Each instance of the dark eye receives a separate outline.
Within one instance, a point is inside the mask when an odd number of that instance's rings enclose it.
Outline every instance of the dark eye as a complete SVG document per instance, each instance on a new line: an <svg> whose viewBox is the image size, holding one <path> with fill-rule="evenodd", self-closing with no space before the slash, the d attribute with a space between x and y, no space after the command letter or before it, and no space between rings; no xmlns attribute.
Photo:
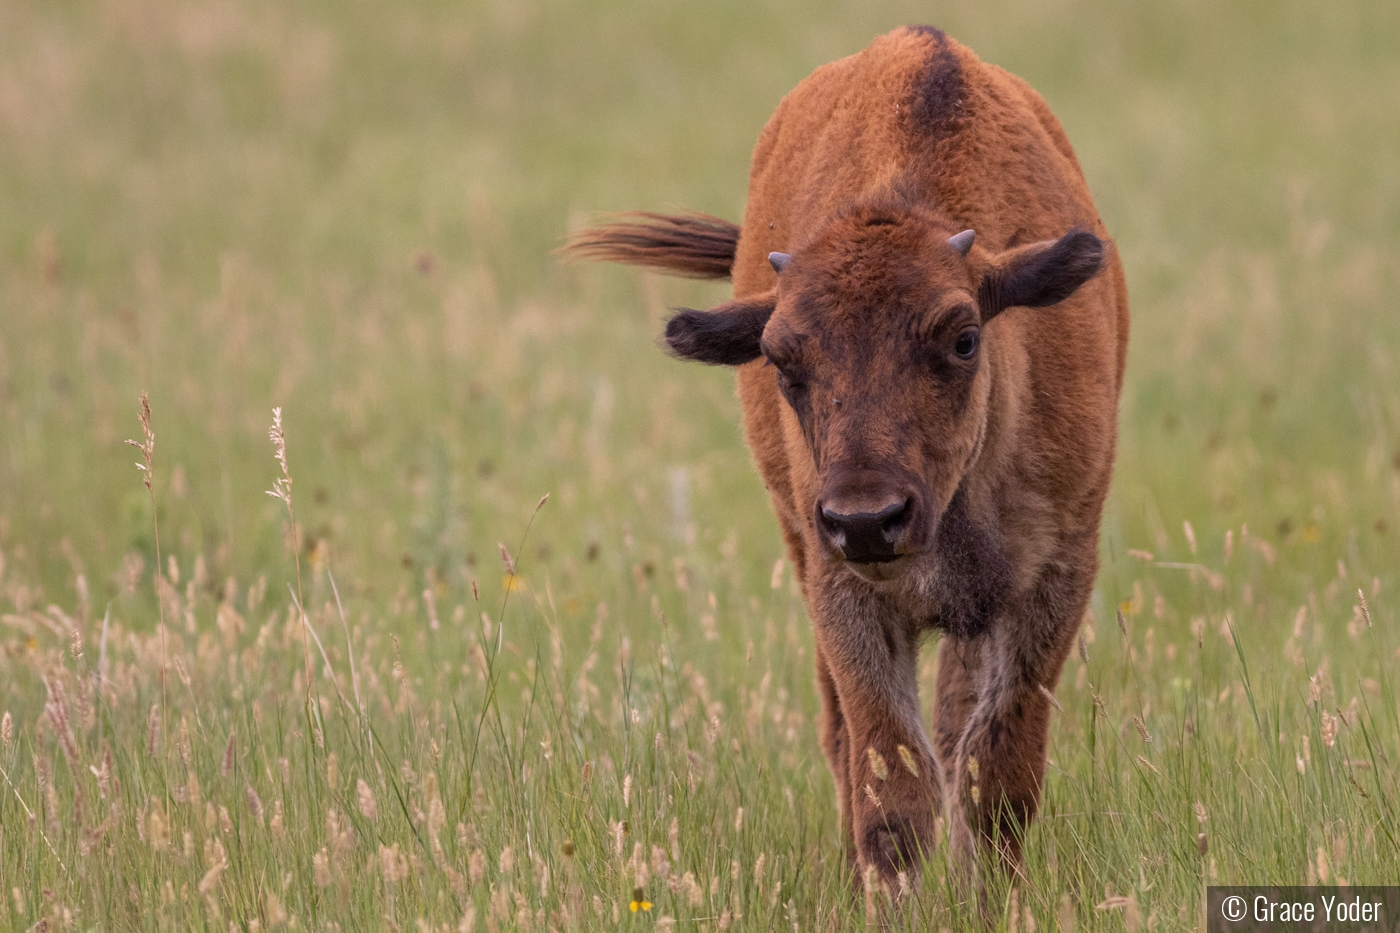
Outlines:
<svg viewBox="0 0 1400 933"><path fill-rule="evenodd" d="M785 371L780 369L777 374L777 381L780 391L788 402L800 416L806 408L808 397L808 387L805 380L805 374L799 372Z"/></svg>
<svg viewBox="0 0 1400 933"><path fill-rule="evenodd" d="M956 356L964 360L970 360L976 355L980 342L979 330L973 328L962 331L957 338L953 349Z"/></svg>
<svg viewBox="0 0 1400 933"><path fill-rule="evenodd" d="M800 393L805 391L807 387L805 382L801 374L780 369L777 375L780 388L786 393L791 394Z"/></svg>

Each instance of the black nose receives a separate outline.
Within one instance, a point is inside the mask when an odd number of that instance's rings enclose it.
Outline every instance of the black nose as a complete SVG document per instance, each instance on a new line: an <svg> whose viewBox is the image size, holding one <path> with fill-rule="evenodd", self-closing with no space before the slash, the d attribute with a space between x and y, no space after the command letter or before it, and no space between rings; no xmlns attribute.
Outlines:
<svg viewBox="0 0 1400 933"><path fill-rule="evenodd" d="M914 510L914 498L909 497L892 501L876 511L843 512L827 505L819 505L819 526L831 544L841 552L847 560L858 563L886 562L896 559L899 555L897 546L909 527Z"/></svg>

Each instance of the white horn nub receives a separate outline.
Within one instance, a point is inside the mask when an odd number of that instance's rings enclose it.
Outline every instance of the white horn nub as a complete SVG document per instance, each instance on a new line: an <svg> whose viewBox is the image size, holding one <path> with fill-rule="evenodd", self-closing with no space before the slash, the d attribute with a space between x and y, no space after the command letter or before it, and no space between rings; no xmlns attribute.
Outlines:
<svg viewBox="0 0 1400 933"><path fill-rule="evenodd" d="M791 255L781 252L769 252L768 257L770 264L776 273L781 274L791 260Z"/></svg>
<svg viewBox="0 0 1400 933"><path fill-rule="evenodd" d="M965 258L969 253L975 239L975 230L969 229L956 234L948 239L947 244Z"/></svg>

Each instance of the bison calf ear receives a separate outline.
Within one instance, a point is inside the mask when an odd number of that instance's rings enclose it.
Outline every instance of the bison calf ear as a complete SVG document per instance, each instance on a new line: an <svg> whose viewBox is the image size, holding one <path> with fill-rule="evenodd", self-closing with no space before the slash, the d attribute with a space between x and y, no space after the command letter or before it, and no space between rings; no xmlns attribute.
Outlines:
<svg viewBox="0 0 1400 933"><path fill-rule="evenodd" d="M775 306L772 294L757 298L731 301L708 311L681 309L668 321L665 332L665 342L673 354L680 358L715 365L737 366L751 361L761 356L760 339Z"/></svg>
<svg viewBox="0 0 1400 933"><path fill-rule="evenodd" d="M1056 240L1047 240L1010 250L998 257L984 275L978 291L978 302L984 321L1010 307L1044 307L1064 300L1097 274L1101 267L1104 253L1104 242L1087 230L1075 229Z"/></svg>

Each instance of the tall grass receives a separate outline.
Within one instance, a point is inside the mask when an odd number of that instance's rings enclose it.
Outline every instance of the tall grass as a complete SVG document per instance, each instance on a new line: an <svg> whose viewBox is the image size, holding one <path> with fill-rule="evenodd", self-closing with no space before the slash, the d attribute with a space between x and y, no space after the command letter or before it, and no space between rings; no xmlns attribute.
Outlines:
<svg viewBox="0 0 1400 933"><path fill-rule="evenodd" d="M1396 535L1400 533L1395 291L1398 24L1385 5L1008 3L934 11L914 4L654 7L601 3L382 6L117 0L0 6L0 665L0 928L205 929L836 928L878 923L955 930L969 921L939 851L902 913L853 895L841 861L831 781L816 742L811 635L762 490L742 445L730 377L670 361L653 346L666 306L717 302L722 287L553 264L549 252L590 210L690 208L740 218L750 146L778 98L811 69L901 22L932 21L1038 86L1067 127L1128 268L1135 326L1101 574L1081 647L1059 684L1044 808L1027 841L1025 878L990 891L995 923L1007 929L1199 929L1205 884L1388 881L1397 877ZM146 388L161 432L150 491L130 475L131 400ZM263 494L282 473L267 449L267 411L282 407L297 481L296 512Z"/></svg>

